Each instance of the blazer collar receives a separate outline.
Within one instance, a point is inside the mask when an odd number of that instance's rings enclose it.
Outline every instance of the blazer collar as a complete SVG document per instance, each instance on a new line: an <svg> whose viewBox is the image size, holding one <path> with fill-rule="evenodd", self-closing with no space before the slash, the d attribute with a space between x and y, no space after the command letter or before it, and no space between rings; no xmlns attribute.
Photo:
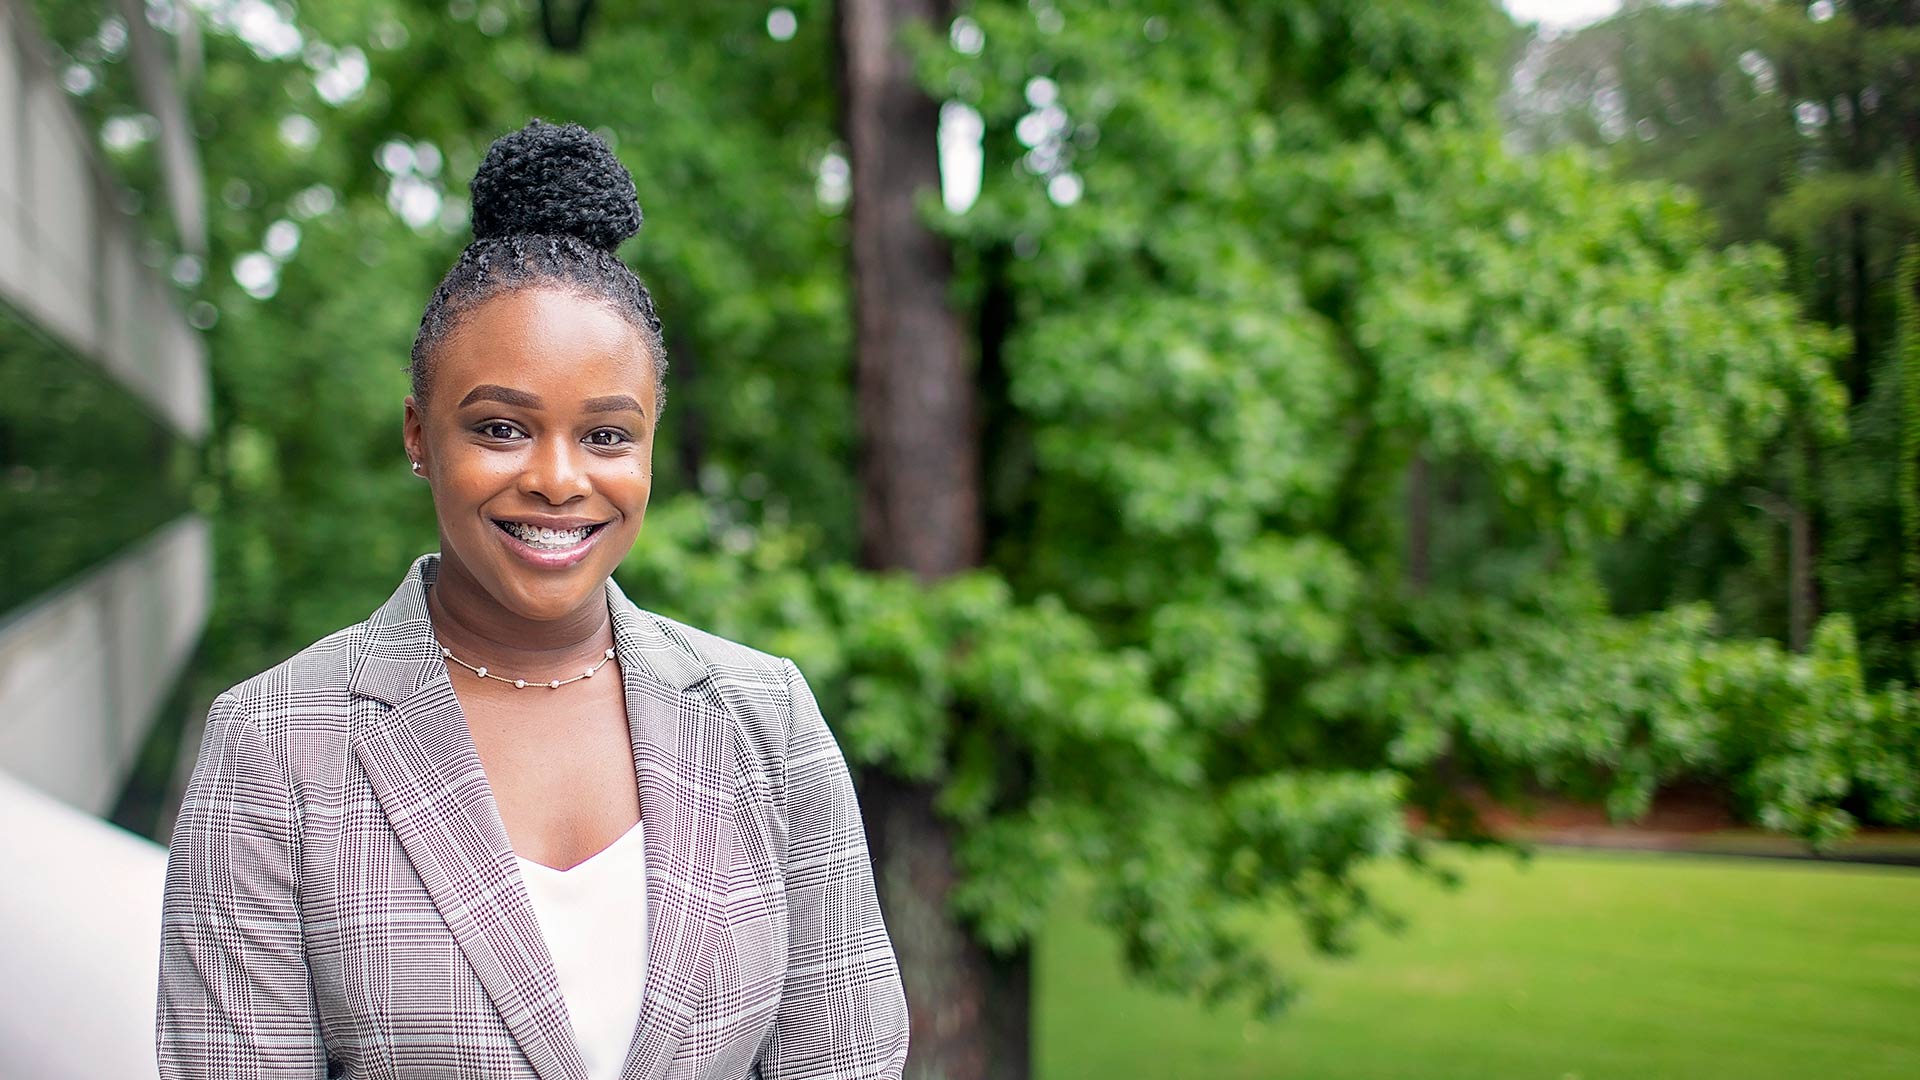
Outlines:
<svg viewBox="0 0 1920 1080"><path fill-rule="evenodd" d="M435 552L418 557L394 593L368 620L365 648L349 684L353 693L395 706L413 696L433 677L446 673L429 617L426 596L437 577L441 557ZM707 669L682 638L659 617L634 606L610 577L605 586L621 666L637 665L651 680L675 690L684 690L707 677Z"/></svg>
<svg viewBox="0 0 1920 1080"><path fill-rule="evenodd" d="M436 555L418 559L406 579L369 622L368 645L351 682L356 693L392 706L374 710L352 739L356 755L402 847L474 970L541 1080L585 1080L585 1072L543 936L428 618L424 595L439 567ZM646 850L647 962L642 1012L622 1075L628 1080L654 1080L669 1070L713 977L712 934L719 894L735 841L735 800L741 780L733 753L732 718L705 680L707 669L666 622L637 608L609 581L608 596L624 690Z"/></svg>

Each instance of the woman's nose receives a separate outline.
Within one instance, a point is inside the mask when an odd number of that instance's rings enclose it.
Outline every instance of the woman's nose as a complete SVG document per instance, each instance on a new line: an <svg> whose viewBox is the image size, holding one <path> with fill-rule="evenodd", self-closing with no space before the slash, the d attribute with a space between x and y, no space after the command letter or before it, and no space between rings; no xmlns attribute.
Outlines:
<svg viewBox="0 0 1920 1080"><path fill-rule="evenodd" d="M585 451L570 440L539 440L519 477L519 487L523 494L538 496L554 506L591 494L591 482L583 455Z"/></svg>

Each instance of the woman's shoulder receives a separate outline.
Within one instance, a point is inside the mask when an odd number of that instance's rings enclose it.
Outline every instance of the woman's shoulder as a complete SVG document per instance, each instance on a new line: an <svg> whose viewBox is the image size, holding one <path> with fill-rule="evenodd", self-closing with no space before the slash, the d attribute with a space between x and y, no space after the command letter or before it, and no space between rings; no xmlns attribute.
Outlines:
<svg viewBox="0 0 1920 1080"><path fill-rule="evenodd" d="M783 673L789 661L780 656L660 614L643 610L643 616L653 621L667 637L692 657L707 674L719 681L735 679L757 680L769 673Z"/></svg>
<svg viewBox="0 0 1920 1080"><path fill-rule="evenodd" d="M282 661L230 687L218 700L233 714L247 717L265 729L278 729L294 719L309 724L344 723L355 695L383 697L391 703L417 685L426 665L437 662L425 597L425 583L437 568L437 554L430 553L415 560L392 594L364 619L323 636Z"/></svg>
<svg viewBox="0 0 1920 1080"><path fill-rule="evenodd" d="M328 634L276 664L232 685L216 699L215 715L246 719L263 728L278 727L293 715L313 716L345 711L365 637L366 620Z"/></svg>
<svg viewBox="0 0 1920 1080"><path fill-rule="evenodd" d="M795 713L797 695L808 693L797 667L787 658L656 613L643 611L642 617L652 621L688 662L683 678L689 686L705 686L741 725L751 741L782 747Z"/></svg>

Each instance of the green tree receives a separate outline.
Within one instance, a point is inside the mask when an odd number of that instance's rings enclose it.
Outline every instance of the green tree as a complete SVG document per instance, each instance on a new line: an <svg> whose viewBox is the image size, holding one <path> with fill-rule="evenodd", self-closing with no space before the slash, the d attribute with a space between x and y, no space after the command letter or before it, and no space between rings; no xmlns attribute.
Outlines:
<svg viewBox="0 0 1920 1080"><path fill-rule="evenodd" d="M1291 986L1242 932L1246 916L1289 906L1322 948L1346 948L1356 919L1385 918L1355 873L1370 860L1397 857L1445 874L1432 838L1487 839L1466 795L1573 792L1631 817L1664 782L1716 780L1753 819L1822 843L1846 832L1856 811L1913 820L1916 708L1911 691L1870 685L1845 616L1824 620L1802 654L1726 632L1707 607L1627 598L1613 564L1636 531L1678 529L1787 441L1840 439L1844 392L1828 370L1847 343L1798 319L1785 264L1767 247L1718 245L1711 217L1672 186L1620 181L1590 152L1518 153L1504 145L1493 104L1514 28L1481 0L1394 6L1351 0L972 4L960 19L899 38L930 97L984 128L982 191L962 215L919 204L952 249L951 309L969 333L978 416L980 566L931 581L863 566L847 198L849 140L836 107L832 8L794 2L777 26L759 4L603 3L560 52L534 9L361 0L299 8L293 45L209 13L195 103L217 214L202 300L212 306L218 428L202 498L218 514L221 581L206 678L230 683L372 608L432 530L396 442L403 362L418 304L463 238L459 184L490 137L540 112L604 128L636 175L650 223L628 254L660 295L675 368L659 499L621 582L642 603L797 659L867 782L918 791L951 850L951 875L882 874L890 915L911 908L961 953L913 960L936 993L913 1007L1003 1057L917 1055L920 1075L1019 1075L1025 1010L972 1010L982 990L953 976L966 965L1022 975L1026 944L1064 887L1081 882L1136 973L1165 987L1280 1006ZM96 21L75 17L67 51L98 78L85 103L99 124L132 108ZM279 221L298 224L298 252L266 244ZM131 176L148 167L137 145L119 155ZM920 513L907 492L887 512Z"/></svg>
<svg viewBox="0 0 1920 1080"><path fill-rule="evenodd" d="M1899 309L1912 295L1897 273L1903 254L1919 237L1920 99L1913 66L1920 51L1920 17L1911 4L1866 0L1813 4L1751 1L1687 6L1631 3L1621 14L1571 36L1537 44L1523 64L1509 106L1517 130L1536 146L1572 141L1600 147L1629 174L1681 181L1698 191L1718 222L1722 242L1771 241L1788 257L1788 279L1808 315L1843 331L1847 347L1834 358L1834 373L1848 389L1851 416L1844 432L1823 438L1795 430L1681 530L1696 549L1716 553L1705 573L1651 576L1642 602L1706 595L1745 630L1776 635L1804 649L1820 608L1848 612L1860 630L1862 657L1872 678L1912 684L1920 677L1920 585L1907 554L1920 548L1910 508L1920 495L1908 479L1914 452L1901 434L1917 422L1906 389L1919 377L1902 353Z"/></svg>

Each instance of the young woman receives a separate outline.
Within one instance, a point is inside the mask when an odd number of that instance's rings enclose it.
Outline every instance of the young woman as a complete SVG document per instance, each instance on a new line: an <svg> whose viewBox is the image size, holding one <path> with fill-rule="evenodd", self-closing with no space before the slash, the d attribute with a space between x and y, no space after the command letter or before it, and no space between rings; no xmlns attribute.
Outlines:
<svg viewBox="0 0 1920 1080"><path fill-rule="evenodd" d="M666 366L659 321L645 287L612 253L641 223L630 175L591 132L537 122L494 143L472 184L474 239L431 298L414 345L403 437L412 468L433 494L441 552L421 557L378 611L225 693L215 702L172 843L164 898L157 1051L162 1077L709 1078L713 1080L899 1077L907 1048L907 1012L847 769L803 678L791 663L635 608L610 578L643 525Z"/></svg>

